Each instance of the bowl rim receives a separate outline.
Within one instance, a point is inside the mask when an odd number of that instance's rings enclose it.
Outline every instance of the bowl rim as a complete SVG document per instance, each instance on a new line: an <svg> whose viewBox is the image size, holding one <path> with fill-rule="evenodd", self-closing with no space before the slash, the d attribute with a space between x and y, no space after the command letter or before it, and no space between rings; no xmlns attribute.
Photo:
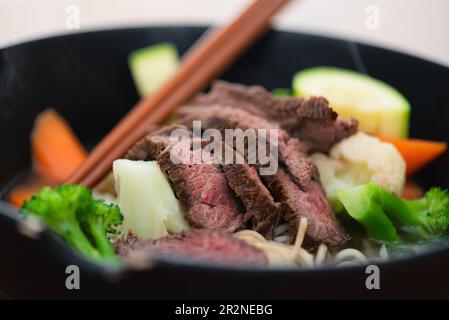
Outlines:
<svg viewBox="0 0 449 320"><path fill-rule="evenodd" d="M196 23L189 24L181 23L163 24L155 23L153 24L148 24L135 26L88 28L75 32L70 33L64 32L57 32L45 35L34 37L27 40L10 43L0 47L0 52L25 45L34 44L44 41L67 39L74 37L89 35L106 33L127 32L160 29L168 29L179 28L205 31L210 27L214 27L211 25ZM311 37L326 41L332 41L343 42L348 44L352 44L369 48L378 49L420 60L422 62L429 63L442 68L449 70L449 65L413 53L407 52L405 49L391 48L386 45L373 43L359 39L350 39L349 37L333 35L327 35L322 33L305 30L305 32L300 31L296 31L290 28L281 28L273 26L268 29L267 33L276 33L293 35L305 37Z"/></svg>

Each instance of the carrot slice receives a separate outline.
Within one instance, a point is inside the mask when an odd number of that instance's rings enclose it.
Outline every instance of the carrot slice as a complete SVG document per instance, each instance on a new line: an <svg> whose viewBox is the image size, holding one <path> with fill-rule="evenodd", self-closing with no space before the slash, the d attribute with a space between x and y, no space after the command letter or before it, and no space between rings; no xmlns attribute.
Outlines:
<svg viewBox="0 0 449 320"><path fill-rule="evenodd" d="M21 207L24 202L28 200L42 188L46 185L50 185L44 180L34 179L29 179L27 181L13 187L9 193L8 198L9 202L19 207Z"/></svg>
<svg viewBox="0 0 449 320"><path fill-rule="evenodd" d="M445 152L447 148L447 144L443 142L432 141L416 139L401 139L383 136L377 136L381 140L393 144L402 155L406 163L407 167L406 172L408 176L413 174Z"/></svg>
<svg viewBox="0 0 449 320"><path fill-rule="evenodd" d="M424 193L423 189L417 184L411 181L406 181L402 193L402 198L409 199L409 200L418 199L422 197L423 197Z"/></svg>
<svg viewBox="0 0 449 320"><path fill-rule="evenodd" d="M63 183L85 160L88 155L69 125L54 109L47 109L37 116L35 122L34 129L31 136L31 147L35 166L39 174L58 183Z"/></svg>

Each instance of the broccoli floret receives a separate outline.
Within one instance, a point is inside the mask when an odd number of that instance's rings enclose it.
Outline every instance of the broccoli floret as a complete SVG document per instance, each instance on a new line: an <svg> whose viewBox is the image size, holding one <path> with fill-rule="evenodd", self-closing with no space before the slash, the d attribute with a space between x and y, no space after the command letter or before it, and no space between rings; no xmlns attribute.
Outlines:
<svg viewBox="0 0 449 320"><path fill-rule="evenodd" d="M23 204L21 210L24 215L32 214L40 217L48 227L64 239L77 250L93 260L116 260L117 258L112 246L107 237L107 232L115 232L116 226L120 224L122 220L122 216L118 207L114 205L109 205L100 200L95 200L92 196L90 190L80 185L64 185L54 188L46 187Z"/></svg>
<svg viewBox="0 0 449 320"><path fill-rule="evenodd" d="M425 194L423 198L415 200L405 200L391 193L385 189L373 183L370 183L352 188L337 190L338 198L341 202L350 216L362 224L369 235L374 239L386 241L394 241L398 240L397 230L407 233L411 233L420 239L431 239L449 233L449 195L448 191L438 188L432 188Z"/></svg>
<svg viewBox="0 0 449 320"><path fill-rule="evenodd" d="M405 201L401 199L394 199L404 201L404 206L400 208L404 211L397 215L397 220L400 225L408 227L416 227L418 232L425 238L433 238L433 237L449 233L449 192L440 188L434 187L429 190L422 199ZM390 217L393 219L396 217L392 216Z"/></svg>

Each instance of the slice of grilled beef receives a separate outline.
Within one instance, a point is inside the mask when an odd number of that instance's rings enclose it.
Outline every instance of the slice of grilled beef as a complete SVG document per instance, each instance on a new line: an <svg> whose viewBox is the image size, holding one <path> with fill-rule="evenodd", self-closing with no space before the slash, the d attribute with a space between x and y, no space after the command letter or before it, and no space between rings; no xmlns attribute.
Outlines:
<svg viewBox="0 0 449 320"><path fill-rule="evenodd" d="M243 216L239 208L239 205L227 183L226 177L222 171L220 165L210 164L174 164L171 158L171 147L166 149L156 158L161 168L168 176L169 180L173 183L177 196L185 210L186 217L193 226L198 227L202 227L214 230L222 230L232 232L243 227Z"/></svg>
<svg viewBox="0 0 449 320"><path fill-rule="evenodd" d="M226 164L222 166L227 179L228 183L235 193L239 198L246 208L246 212L244 218L245 221L251 221L251 229L260 233L267 239L272 240L274 231L278 224L281 217L281 205L273 199L273 197L260 178L255 167L251 167L246 163L242 164Z"/></svg>
<svg viewBox="0 0 449 320"><path fill-rule="evenodd" d="M175 257L204 262L233 265L246 265L265 266L268 262L264 253L259 249L246 243L242 240L236 238L228 233L203 229L193 229L180 234L168 236L158 240L141 240L134 236L129 236L124 240L120 240L115 244L116 252L127 260L139 255L150 256Z"/></svg>
<svg viewBox="0 0 449 320"><path fill-rule="evenodd" d="M171 152L174 142L170 140L169 134L172 130L179 129L187 130L187 128L177 125L172 125L150 133L128 151L126 158L133 160L156 160L169 179L182 206L186 217L192 226L202 228L207 228L213 230L222 230L232 232L243 227L243 215L232 191L229 187L225 176L219 164L185 164L180 161L178 165L171 160Z"/></svg>
<svg viewBox="0 0 449 320"><path fill-rule="evenodd" d="M170 141L170 134L175 130L179 129L184 130L188 130L185 126L177 124L167 125L169 126L156 127L156 126L149 128L147 135L136 143L128 151L124 158L131 160L156 160L157 156L167 147L175 143L175 141Z"/></svg>
<svg viewBox="0 0 449 320"><path fill-rule="evenodd" d="M331 246L343 245L349 238L342 228L332 212L320 183L318 171L307 154L308 148L298 139L290 137L284 130L280 129L278 140L280 167L275 175L261 176L276 202L283 204L280 209L282 216L290 225L291 242L293 242L299 223L299 217L305 217L309 220L309 228L307 234L310 241L316 243L325 243ZM240 129L245 130L251 128L257 130L278 128L277 124L260 117L253 115L242 109L214 105L210 106L183 107L180 111L180 116L178 120L187 126L192 126L194 120L200 120L203 129L214 128L223 132L227 129ZM260 211L254 213L260 222L265 218ZM236 192L244 203L245 194Z"/></svg>
<svg viewBox="0 0 449 320"><path fill-rule="evenodd" d="M292 243L295 239L298 229L298 222L301 216L307 218L308 224L306 241L310 246L314 246L319 243L324 243L332 247L336 247L345 244L349 239L349 237L339 223L332 212L330 206L319 181L311 178L306 190L299 189L288 174L282 167L273 175L262 176L262 178L275 198L283 204L286 208L284 218L288 222L289 228L289 236Z"/></svg>
<svg viewBox="0 0 449 320"><path fill-rule="evenodd" d="M194 106L209 106L214 105L227 106L244 110L254 115L276 122L293 137L297 137L307 145L310 152L327 152L334 144L342 139L351 135L357 131L357 120L346 120L338 117L336 113L330 108L327 100L322 97L313 97L307 100L302 98L294 97L276 97L261 86L246 86L237 84L233 84L222 81L215 81L209 93L197 95L188 105Z"/></svg>
<svg viewBox="0 0 449 320"><path fill-rule="evenodd" d="M280 203L276 202L261 180L256 170L248 164L247 159L243 159L243 163L237 164L227 164L221 159L222 166L229 185L245 207L246 211L244 220L250 222L250 228L262 234L266 239L273 239L274 230L277 226L281 216L281 208ZM213 128L222 131L223 135L226 129L248 128L249 126L243 127L242 122L260 126L259 119L243 111L226 108L222 109L218 107L204 107L177 119L192 129L194 120L202 120L202 129ZM236 153L235 146L222 145L223 151L230 150L234 154ZM269 128L270 124L267 120L264 127Z"/></svg>
<svg viewBox="0 0 449 320"><path fill-rule="evenodd" d="M248 129L255 129L256 131L262 129L268 130L273 129L278 129L278 137L277 141L263 141L270 144L266 149L270 151L271 144L277 144L278 152L275 156L287 167L290 174L295 183L302 188L306 187L310 178L317 173L316 168L311 160L308 156L308 147L298 139L290 137L288 133L278 127L277 123L269 121L263 118L251 114L245 110L235 109L229 107L216 105L212 106L204 106L191 108L185 107L180 110L178 121L189 127L193 127L193 121L201 120L202 129L213 128L219 130L223 136L226 129L240 129L244 131ZM258 140L257 145L260 145Z"/></svg>

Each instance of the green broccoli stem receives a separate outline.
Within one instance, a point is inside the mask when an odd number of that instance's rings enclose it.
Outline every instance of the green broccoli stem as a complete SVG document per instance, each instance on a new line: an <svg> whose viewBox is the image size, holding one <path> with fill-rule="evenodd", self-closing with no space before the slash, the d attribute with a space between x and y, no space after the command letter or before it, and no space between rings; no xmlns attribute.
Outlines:
<svg viewBox="0 0 449 320"><path fill-rule="evenodd" d="M60 233L67 242L80 252L93 259L96 260L100 259L100 254L97 249L94 248L79 226L78 224L68 224L64 231Z"/></svg>
<svg viewBox="0 0 449 320"><path fill-rule="evenodd" d="M387 216L392 220L394 224L404 227L411 226L427 229L427 224L425 220L425 213L429 203L425 197L417 200L404 200L382 188L375 186L379 189L380 197L382 202L381 204Z"/></svg>
<svg viewBox="0 0 449 320"><path fill-rule="evenodd" d="M425 197L415 200L404 200L382 189L383 198L385 207L385 211L389 218L397 225L403 227L409 227L409 231L413 231L417 235L425 239L431 238L439 232L433 229L433 225L430 222L427 214L429 209L429 200Z"/></svg>
<svg viewBox="0 0 449 320"><path fill-rule="evenodd" d="M112 245L107 236L107 231L103 225L95 219L89 219L89 230L95 242L97 248L101 255L106 258L113 258L113 259L117 258L116 254L112 246Z"/></svg>
<svg viewBox="0 0 449 320"><path fill-rule="evenodd" d="M381 203L381 195L376 185L372 184L366 184L360 186L338 190L337 192L338 198L341 202L350 216L360 223L364 228L370 238L377 240L389 242L396 242L399 238L395 227L393 224L384 212Z"/></svg>

